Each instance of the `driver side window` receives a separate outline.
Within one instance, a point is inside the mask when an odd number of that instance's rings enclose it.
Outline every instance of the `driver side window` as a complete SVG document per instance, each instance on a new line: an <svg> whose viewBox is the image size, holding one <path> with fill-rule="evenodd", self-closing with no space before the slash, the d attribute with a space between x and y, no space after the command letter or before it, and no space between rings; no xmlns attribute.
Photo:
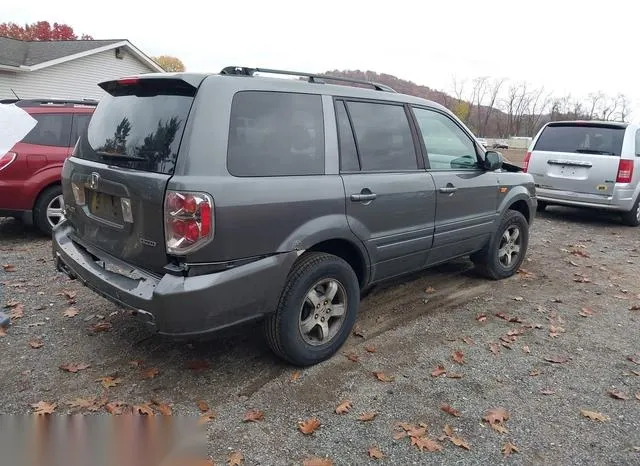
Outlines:
<svg viewBox="0 0 640 466"><path fill-rule="evenodd" d="M480 168L477 157L475 145L471 139L448 117L438 112L420 108L413 108L416 118L425 145L431 170L452 170L469 169L474 170Z"/></svg>

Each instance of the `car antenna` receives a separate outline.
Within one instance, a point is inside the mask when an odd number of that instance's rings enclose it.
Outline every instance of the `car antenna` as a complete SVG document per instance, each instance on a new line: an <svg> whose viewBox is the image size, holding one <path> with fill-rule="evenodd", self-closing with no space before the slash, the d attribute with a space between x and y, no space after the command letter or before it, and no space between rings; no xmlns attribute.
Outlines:
<svg viewBox="0 0 640 466"><path fill-rule="evenodd" d="M10 89L11 91L18 100L20 100L20 99L16 92L11 88Z"/></svg>

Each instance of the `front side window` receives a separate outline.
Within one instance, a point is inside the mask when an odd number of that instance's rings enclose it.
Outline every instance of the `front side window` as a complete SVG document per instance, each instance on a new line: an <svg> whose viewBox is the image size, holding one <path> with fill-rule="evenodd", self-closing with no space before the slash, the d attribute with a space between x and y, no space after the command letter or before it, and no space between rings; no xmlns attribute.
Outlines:
<svg viewBox="0 0 640 466"><path fill-rule="evenodd" d="M70 144L71 120L71 114L50 113L48 114L31 114L32 117L37 120L36 126L23 138L21 142L29 144L60 147L69 147L74 144Z"/></svg>
<svg viewBox="0 0 640 466"><path fill-rule="evenodd" d="M402 105L362 102L348 102L347 105L355 133L359 152L362 171L399 171L414 170L418 168L415 149L407 115Z"/></svg>
<svg viewBox="0 0 640 466"><path fill-rule="evenodd" d="M430 166L434 170L448 170L475 169L479 168L475 145L465 132L447 116L435 111L419 108L414 108L416 119L424 141Z"/></svg>
<svg viewBox="0 0 640 466"><path fill-rule="evenodd" d="M324 127L321 95L316 95L258 91L241 91L234 96L232 105L227 159L228 169L232 175L249 177L274 176L318 175L324 174Z"/></svg>

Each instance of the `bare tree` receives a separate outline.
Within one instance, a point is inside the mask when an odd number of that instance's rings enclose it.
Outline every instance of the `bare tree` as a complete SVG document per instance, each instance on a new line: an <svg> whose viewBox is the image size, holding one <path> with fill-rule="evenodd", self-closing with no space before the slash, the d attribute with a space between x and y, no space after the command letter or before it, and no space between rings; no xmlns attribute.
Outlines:
<svg viewBox="0 0 640 466"><path fill-rule="evenodd" d="M630 113L631 113L630 109L631 105L629 98L624 94L618 94L617 98L619 105L620 110L619 111L619 120L623 122L627 122L629 118Z"/></svg>
<svg viewBox="0 0 640 466"><path fill-rule="evenodd" d="M475 105L476 113L476 126L475 130L481 132L482 120L482 115L481 108L482 106L488 91L489 77L478 77L473 80L473 91L471 103ZM479 135L484 136L483 133Z"/></svg>
<svg viewBox="0 0 640 466"><path fill-rule="evenodd" d="M590 93L588 96L589 107L590 109L588 115L588 120L593 120L597 115L597 109L599 104L605 97L603 93L600 91L596 93Z"/></svg>
<svg viewBox="0 0 640 466"><path fill-rule="evenodd" d="M482 125L479 129L481 136L486 136L488 123L494 111L496 104L497 97L499 93L501 88L505 81L505 79L495 79L488 84L488 100L486 104L485 117Z"/></svg>

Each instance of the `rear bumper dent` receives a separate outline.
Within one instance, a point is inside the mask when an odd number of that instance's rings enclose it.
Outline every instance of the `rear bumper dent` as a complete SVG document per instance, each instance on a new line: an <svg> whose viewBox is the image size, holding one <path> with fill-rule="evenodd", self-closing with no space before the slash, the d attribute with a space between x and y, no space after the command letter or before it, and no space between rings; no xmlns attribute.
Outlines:
<svg viewBox="0 0 640 466"><path fill-rule="evenodd" d="M137 311L142 319L153 325L159 333L176 336L191 336L208 333L226 327L258 318L274 310L287 275L297 256L296 251L272 256L221 272L191 277L178 276L167 274L159 278L136 268L134 279L105 269L85 250L68 237L73 228L65 222L54 229L53 254L57 269L77 279L97 293L121 306ZM97 258L108 263L123 264L106 253Z"/></svg>

